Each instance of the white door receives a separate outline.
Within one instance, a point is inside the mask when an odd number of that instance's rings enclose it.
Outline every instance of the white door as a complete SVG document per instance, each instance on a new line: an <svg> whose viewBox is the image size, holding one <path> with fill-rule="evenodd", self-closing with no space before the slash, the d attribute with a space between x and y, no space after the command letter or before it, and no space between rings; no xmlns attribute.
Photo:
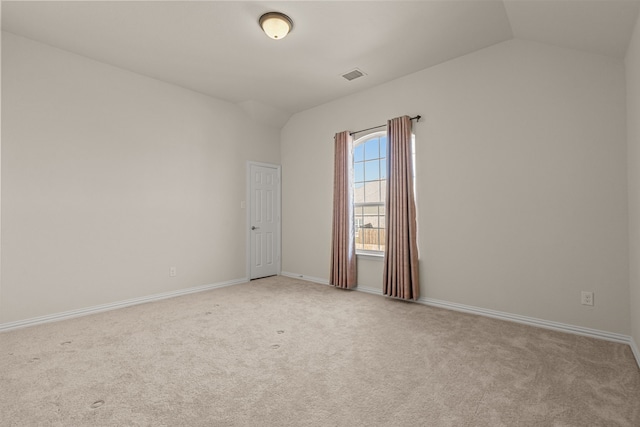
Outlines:
<svg viewBox="0 0 640 427"><path fill-rule="evenodd" d="M280 184L278 167L274 167L250 164L250 205L249 209L250 213L250 279L254 279L278 274L280 257L280 219L279 206Z"/></svg>

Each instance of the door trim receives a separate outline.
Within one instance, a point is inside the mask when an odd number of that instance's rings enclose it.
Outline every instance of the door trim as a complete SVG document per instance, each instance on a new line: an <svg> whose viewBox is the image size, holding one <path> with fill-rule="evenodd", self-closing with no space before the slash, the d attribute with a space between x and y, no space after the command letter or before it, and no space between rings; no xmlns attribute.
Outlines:
<svg viewBox="0 0 640 427"><path fill-rule="evenodd" d="M281 165L252 161L247 161L246 166L246 181L245 204L245 209L246 213L245 218L245 236L246 276L248 281L252 280L251 273L251 235L250 231L251 223L251 205L252 201L251 192L251 166L258 166L276 169L278 182L277 185L277 200L276 204L277 210L277 245L276 249L277 253L277 274L280 275L281 271L282 237L281 214L281 196L282 190Z"/></svg>

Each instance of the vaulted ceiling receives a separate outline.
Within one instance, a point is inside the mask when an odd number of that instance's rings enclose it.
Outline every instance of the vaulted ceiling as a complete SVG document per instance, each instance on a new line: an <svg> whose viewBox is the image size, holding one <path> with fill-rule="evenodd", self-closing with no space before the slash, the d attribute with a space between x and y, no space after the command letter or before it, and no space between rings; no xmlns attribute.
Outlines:
<svg viewBox="0 0 640 427"><path fill-rule="evenodd" d="M2 29L9 32L141 74L235 103L271 116L273 121L282 122L291 114L513 38L526 39L623 59L640 9L639 0L427 0L423 1L237 1L134 1L2 2ZM294 19L294 29L287 38L277 41L267 38L258 25L258 18L267 11L281 11ZM356 67L367 75L350 82L340 76Z"/></svg>

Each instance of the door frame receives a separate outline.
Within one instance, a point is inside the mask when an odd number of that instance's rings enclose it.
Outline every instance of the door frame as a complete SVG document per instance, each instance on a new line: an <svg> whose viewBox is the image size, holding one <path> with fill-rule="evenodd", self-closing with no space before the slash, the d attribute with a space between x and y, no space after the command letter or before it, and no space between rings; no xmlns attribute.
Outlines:
<svg viewBox="0 0 640 427"><path fill-rule="evenodd" d="M276 197L277 219L277 233L276 231L277 243L276 247L277 255L277 274L280 275L281 271L282 238L281 215L281 196L282 190L281 165L252 161L247 161L246 166L246 191L245 196L246 200L245 204L246 216L245 232L246 262L246 276L248 281L252 280L251 273L251 253L252 247L250 230L251 226L252 194L251 196L251 167L256 166L276 169L277 173L277 193Z"/></svg>

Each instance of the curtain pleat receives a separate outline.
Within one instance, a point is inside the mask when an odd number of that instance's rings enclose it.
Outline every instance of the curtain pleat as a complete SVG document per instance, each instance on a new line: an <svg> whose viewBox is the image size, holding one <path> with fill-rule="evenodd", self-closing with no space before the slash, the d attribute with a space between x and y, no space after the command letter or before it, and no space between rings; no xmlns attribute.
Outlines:
<svg viewBox="0 0 640 427"><path fill-rule="evenodd" d="M388 121L387 167L386 218L386 234L383 283L383 294L389 296L407 300L417 300L419 296L419 285L416 210L412 153L412 124L409 116L402 116Z"/></svg>
<svg viewBox="0 0 640 427"><path fill-rule="evenodd" d="M335 139L334 181L332 241L331 270L330 275L330 284L340 288L350 289L356 286L356 265L353 214L353 204L351 180L352 149L351 136L347 130L336 134Z"/></svg>

